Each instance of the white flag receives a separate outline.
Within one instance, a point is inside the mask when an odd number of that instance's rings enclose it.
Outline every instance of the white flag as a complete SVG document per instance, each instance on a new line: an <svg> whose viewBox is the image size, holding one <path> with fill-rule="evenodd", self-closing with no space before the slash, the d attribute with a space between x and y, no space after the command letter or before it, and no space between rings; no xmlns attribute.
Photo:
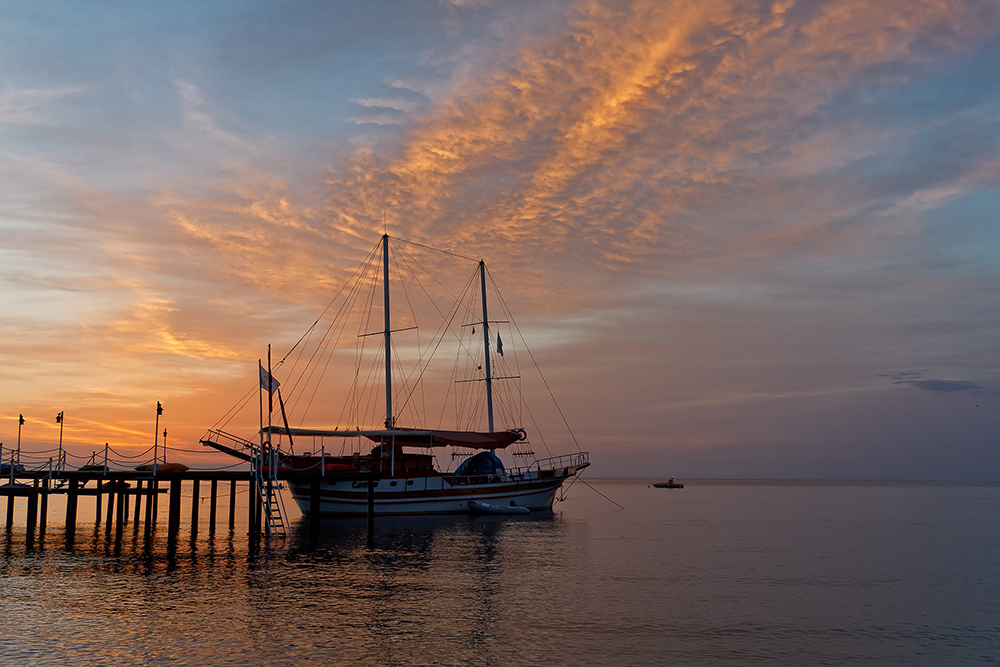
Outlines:
<svg viewBox="0 0 1000 667"><path fill-rule="evenodd" d="M278 388L280 383L263 368L263 367L259 362L260 387L270 392L268 393L273 393Z"/></svg>

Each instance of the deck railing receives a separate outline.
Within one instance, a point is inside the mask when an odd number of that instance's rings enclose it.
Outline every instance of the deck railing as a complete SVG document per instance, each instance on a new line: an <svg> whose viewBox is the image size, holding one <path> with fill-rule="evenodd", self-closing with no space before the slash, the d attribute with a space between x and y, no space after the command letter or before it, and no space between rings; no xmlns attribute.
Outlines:
<svg viewBox="0 0 1000 667"><path fill-rule="evenodd" d="M516 467L505 470L498 469L495 474L484 474L467 476L445 475L445 478L453 484L474 484L506 481L514 478L523 477L533 473L538 473L544 471L552 471L573 470L568 474L573 474L580 469L589 465L589 452L577 452L575 453L535 460L529 466Z"/></svg>
<svg viewBox="0 0 1000 667"><path fill-rule="evenodd" d="M541 459L536 460L527 466L507 469L507 475L517 475L544 470L556 470L560 469L585 467L589 465L589 452L580 452Z"/></svg>

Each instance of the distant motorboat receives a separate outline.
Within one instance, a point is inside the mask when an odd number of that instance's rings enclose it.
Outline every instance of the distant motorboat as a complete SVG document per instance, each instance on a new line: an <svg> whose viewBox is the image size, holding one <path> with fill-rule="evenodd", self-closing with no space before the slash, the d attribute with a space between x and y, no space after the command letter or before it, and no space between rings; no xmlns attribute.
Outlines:
<svg viewBox="0 0 1000 667"><path fill-rule="evenodd" d="M498 505L475 500L469 500L468 505L470 510L477 513L492 514L499 514L520 515L527 514L531 511L526 507L514 505L512 500L509 505Z"/></svg>
<svg viewBox="0 0 1000 667"><path fill-rule="evenodd" d="M657 488L664 488L677 489L684 488L684 485L681 483L676 483L672 480L667 482L663 482L655 483L652 485Z"/></svg>

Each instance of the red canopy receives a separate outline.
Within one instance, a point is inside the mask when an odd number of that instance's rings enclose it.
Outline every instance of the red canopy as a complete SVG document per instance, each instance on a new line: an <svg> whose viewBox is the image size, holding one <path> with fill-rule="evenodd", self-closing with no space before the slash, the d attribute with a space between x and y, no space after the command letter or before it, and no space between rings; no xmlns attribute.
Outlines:
<svg viewBox="0 0 1000 667"><path fill-rule="evenodd" d="M371 440L384 443L393 442L398 445L422 447L443 446L453 446L480 449L488 449L505 448L522 437L518 431L484 432L431 430L418 431L407 429L395 429L392 433L384 432L377 435L367 435Z"/></svg>

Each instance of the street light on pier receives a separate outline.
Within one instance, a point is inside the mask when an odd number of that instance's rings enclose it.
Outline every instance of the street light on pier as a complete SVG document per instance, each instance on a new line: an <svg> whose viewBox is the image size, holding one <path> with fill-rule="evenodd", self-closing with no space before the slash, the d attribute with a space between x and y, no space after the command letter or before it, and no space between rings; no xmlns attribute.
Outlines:
<svg viewBox="0 0 1000 667"><path fill-rule="evenodd" d="M60 411L56 416L56 422L60 425L59 446L59 456L58 460L61 466L64 459L63 450L63 429L64 411Z"/></svg>
<svg viewBox="0 0 1000 667"><path fill-rule="evenodd" d="M163 409L161 404L158 400L156 410L156 417L154 431L154 450L153 473L155 477L158 471L158 438L159 432L158 426L159 416L163 414Z"/></svg>
<svg viewBox="0 0 1000 667"><path fill-rule="evenodd" d="M16 456L16 463L19 464L20 462L21 438L21 431L22 427L25 422L23 414L19 414L18 434Z"/></svg>

